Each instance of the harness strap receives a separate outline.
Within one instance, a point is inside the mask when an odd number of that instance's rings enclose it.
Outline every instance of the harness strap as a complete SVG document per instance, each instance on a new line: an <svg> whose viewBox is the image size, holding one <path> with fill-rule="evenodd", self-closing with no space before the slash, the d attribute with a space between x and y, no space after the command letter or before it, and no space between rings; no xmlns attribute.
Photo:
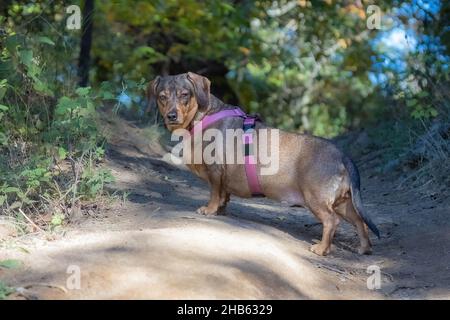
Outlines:
<svg viewBox="0 0 450 320"><path fill-rule="evenodd" d="M244 164L249 188L253 196L263 196L259 181L257 174L256 160L254 152L253 139L254 128L256 123L257 117L245 115L247 116L244 119L243 128L244 132L242 137L244 146Z"/></svg>
<svg viewBox="0 0 450 320"><path fill-rule="evenodd" d="M257 168L256 159L254 154L253 139L254 128L258 117L248 115L238 107L234 109L223 110L213 114L204 116L203 119L194 125L190 132L193 135L203 130L207 127L219 120L228 117L240 117L244 119L243 128L244 133L242 137L244 148L244 166L247 178L249 188L253 196L264 196L259 181L257 174Z"/></svg>
<svg viewBox="0 0 450 320"><path fill-rule="evenodd" d="M223 118L230 117L240 117L244 118L247 116L246 113L239 108L234 108L236 109L229 109L223 110L213 114L204 116L202 120L196 123L190 132L191 134L192 135L198 132L203 130L207 127L219 120Z"/></svg>

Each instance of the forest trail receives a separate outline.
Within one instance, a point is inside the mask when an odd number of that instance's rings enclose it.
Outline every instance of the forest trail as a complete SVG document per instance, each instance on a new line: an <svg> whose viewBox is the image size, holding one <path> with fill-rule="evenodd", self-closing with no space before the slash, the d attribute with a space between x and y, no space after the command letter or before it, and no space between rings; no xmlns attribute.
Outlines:
<svg viewBox="0 0 450 320"><path fill-rule="evenodd" d="M196 214L195 210L208 200L209 191L205 183L186 170L173 166L162 159L163 149L156 144L150 145L142 136L138 128L124 121L113 129L106 163L117 179L111 189L128 193L128 200L116 203L107 210L92 210L90 215L74 221L53 241L34 236L21 239L1 248L0 259L17 259L23 261L19 269L0 269L0 278L12 287L25 287L24 295L14 294L9 298L50 299L313 299L391 299L401 298L450 299L450 237L449 200L439 203L432 197L413 190L397 191L398 181L371 170L367 159L355 159L362 173L363 199L365 206L382 233L381 241L372 236L374 255L361 257L354 252L358 242L354 228L343 222L337 232L331 256L320 257L309 252L309 246L320 238L321 226L307 210L289 207L264 199L245 199L232 198L226 216L209 218ZM381 271L381 289L369 290L367 285L368 266L378 266ZM71 275L66 271L74 266L81 271L80 289L67 289L67 280Z"/></svg>

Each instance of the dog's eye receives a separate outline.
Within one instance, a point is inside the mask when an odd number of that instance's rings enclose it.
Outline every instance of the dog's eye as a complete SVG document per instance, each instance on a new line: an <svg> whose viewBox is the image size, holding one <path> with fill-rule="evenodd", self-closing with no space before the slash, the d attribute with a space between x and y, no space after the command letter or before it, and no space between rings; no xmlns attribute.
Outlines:
<svg viewBox="0 0 450 320"><path fill-rule="evenodd" d="M159 97L160 101L164 101L168 98L164 95L160 95Z"/></svg>
<svg viewBox="0 0 450 320"><path fill-rule="evenodd" d="M182 98L188 98L189 97L189 93L187 92L182 92L181 95Z"/></svg>

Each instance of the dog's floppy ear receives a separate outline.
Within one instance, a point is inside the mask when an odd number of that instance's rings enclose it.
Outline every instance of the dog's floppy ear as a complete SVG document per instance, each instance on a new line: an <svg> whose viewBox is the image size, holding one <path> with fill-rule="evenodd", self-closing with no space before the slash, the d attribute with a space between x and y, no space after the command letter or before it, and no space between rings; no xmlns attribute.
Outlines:
<svg viewBox="0 0 450 320"><path fill-rule="evenodd" d="M187 73L187 78L192 84L194 88L194 91L198 106L200 111L205 111L209 107L210 99L210 82L207 78L197 74L190 72Z"/></svg>
<svg viewBox="0 0 450 320"><path fill-rule="evenodd" d="M161 78L159 77L161 76L157 76L155 79L150 82L147 88L147 93L146 91L147 99L147 106L146 113L148 113L157 106L156 101L156 91Z"/></svg>

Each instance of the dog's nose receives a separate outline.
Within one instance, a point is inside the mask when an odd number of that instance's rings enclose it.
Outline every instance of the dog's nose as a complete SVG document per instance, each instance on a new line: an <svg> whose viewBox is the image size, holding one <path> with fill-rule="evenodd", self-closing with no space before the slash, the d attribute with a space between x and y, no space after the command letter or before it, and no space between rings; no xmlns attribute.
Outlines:
<svg viewBox="0 0 450 320"><path fill-rule="evenodd" d="M177 119L177 113L175 112L169 112L167 115L168 120L171 121L176 121Z"/></svg>

